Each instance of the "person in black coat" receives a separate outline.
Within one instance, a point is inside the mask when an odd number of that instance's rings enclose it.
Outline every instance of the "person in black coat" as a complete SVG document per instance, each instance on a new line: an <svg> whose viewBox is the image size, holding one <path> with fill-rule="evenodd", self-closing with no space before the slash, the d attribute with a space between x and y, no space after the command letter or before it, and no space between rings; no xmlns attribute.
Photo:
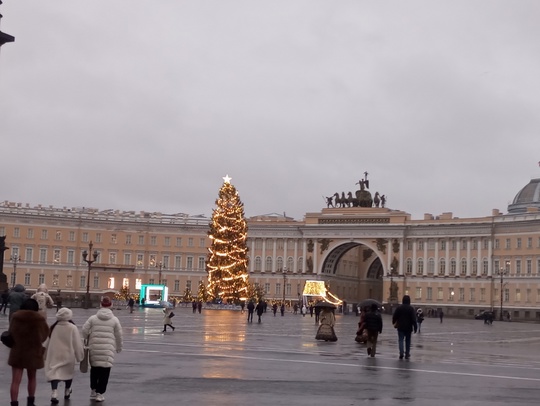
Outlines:
<svg viewBox="0 0 540 406"><path fill-rule="evenodd" d="M258 323L261 323L261 317L262 315L265 311L266 306L265 305L265 301L264 303L261 299L256 306L255 310L257 314L258 318Z"/></svg>
<svg viewBox="0 0 540 406"><path fill-rule="evenodd" d="M248 313L247 320L248 322L252 322L253 318L253 317L255 306L253 302L254 301L250 301L247 306Z"/></svg>
<svg viewBox="0 0 540 406"><path fill-rule="evenodd" d="M375 357L378 334L382 333L383 324L381 315L378 310L378 304L373 303L369 312L366 313L365 318L365 328L367 332L367 352L371 357Z"/></svg>
<svg viewBox="0 0 540 406"><path fill-rule="evenodd" d="M411 336L412 332L417 333L417 326L416 313L414 309L411 305L411 300L409 295L403 295L402 304L398 306L394 312L392 319L392 322L398 333L399 355L399 359L403 359L404 355L406 360L410 358ZM405 349L404 346L404 340L405 342Z"/></svg>

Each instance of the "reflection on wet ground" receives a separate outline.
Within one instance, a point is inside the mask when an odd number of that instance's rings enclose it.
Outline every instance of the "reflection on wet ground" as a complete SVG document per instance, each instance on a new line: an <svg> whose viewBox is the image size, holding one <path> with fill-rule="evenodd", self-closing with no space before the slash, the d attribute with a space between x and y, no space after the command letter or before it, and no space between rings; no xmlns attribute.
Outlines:
<svg viewBox="0 0 540 406"><path fill-rule="evenodd" d="M369 403L376 405L393 405L413 403L417 405L438 405L536 404L540 390L540 325L510 322L495 322L491 327L477 320L425 319L420 334L413 335L411 361L397 360L397 338L388 316L384 316L384 327L375 358L367 358L366 347L354 341L358 318L352 315L337 315L336 333L339 339L335 343L316 341L314 337L317 327L313 318L287 313L284 317L265 314L261 323L246 323L247 315L233 310L203 310L202 314L192 312L190 308L176 308L174 321L177 331L162 333L162 314L159 309L140 309L131 314L124 309L114 309L124 327L125 350L118 356L112 372L106 404L127 404L140 405L162 403L211 405L217 403L244 405L255 403L259 406L274 405L355 405ZM72 404L81 405L91 404L87 397L89 392L88 375L76 374ZM49 399L48 384L40 374L37 404L47 404ZM95 310L74 309L74 321L79 327ZM4 384L1 390L7 398L9 370L1 369L0 378ZM0 318L0 328L7 328L7 321ZM52 312L48 321L54 321Z"/></svg>

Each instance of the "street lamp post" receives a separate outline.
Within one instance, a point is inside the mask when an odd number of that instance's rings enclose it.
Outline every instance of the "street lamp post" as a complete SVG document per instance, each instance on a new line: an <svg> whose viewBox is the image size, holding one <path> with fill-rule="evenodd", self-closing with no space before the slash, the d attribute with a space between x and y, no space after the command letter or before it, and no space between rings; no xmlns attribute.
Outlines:
<svg viewBox="0 0 540 406"><path fill-rule="evenodd" d="M13 262L13 276L12 287L14 287L16 283L16 274L17 264L20 260L19 256L16 254L14 254L11 258L11 259Z"/></svg>
<svg viewBox="0 0 540 406"><path fill-rule="evenodd" d="M502 321L503 319L503 279L504 275L508 272L508 268L510 264L508 260L505 263L505 268L501 267L499 271L500 279L500 309L499 320Z"/></svg>
<svg viewBox="0 0 540 406"><path fill-rule="evenodd" d="M285 304L285 295L286 291L287 269L285 268L283 268L283 300L283 304Z"/></svg>
<svg viewBox="0 0 540 406"><path fill-rule="evenodd" d="M162 283L162 269L164 269L165 268L162 262L160 261L157 266L158 270L159 268L158 280L158 284L161 285Z"/></svg>
<svg viewBox="0 0 540 406"><path fill-rule="evenodd" d="M84 260L88 265L87 281L86 288L86 293L84 307L86 309L88 309L90 302L90 275L92 263L96 261L99 255L99 254L96 250L92 252L93 246L92 240L89 244L89 251L84 250L82 254ZM88 256L90 252L91 257Z"/></svg>

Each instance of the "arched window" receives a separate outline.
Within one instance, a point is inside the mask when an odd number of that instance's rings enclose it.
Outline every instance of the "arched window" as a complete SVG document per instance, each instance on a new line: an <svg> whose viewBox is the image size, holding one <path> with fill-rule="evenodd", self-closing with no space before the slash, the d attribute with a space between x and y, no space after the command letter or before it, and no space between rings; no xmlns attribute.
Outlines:
<svg viewBox="0 0 540 406"><path fill-rule="evenodd" d="M283 271L283 258L280 256L279 256L276 261L277 269L276 269L278 272Z"/></svg>
<svg viewBox="0 0 540 406"><path fill-rule="evenodd" d="M444 276L446 271L446 262L445 258L440 258L439 263L439 274L440 276Z"/></svg>
<svg viewBox="0 0 540 406"><path fill-rule="evenodd" d="M411 275L412 273L413 265L412 260L411 258L407 258L406 263L406 273L407 275Z"/></svg>
<svg viewBox="0 0 540 406"><path fill-rule="evenodd" d="M265 271L267 272L271 272L273 270L272 267L273 261L271 256L267 256L266 258Z"/></svg>
<svg viewBox="0 0 540 406"><path fill-rule="evenodd" d="M457 265L456 262L455 258L451 258L450 263L450 275L455 276L456 272Z"/></svg>
<svg viewBox="0 0 540 406"><path fill-rule="evenodd" d="M424 263L423 258L419 258L418 260L417 267L417 275L423 275L424 273Z"/></svg>
<svg viewBox="0 0 540 406"><path fill-rule="evenodd" d="M473 258L472 261L472 267L471 274L472 276L476 276L478 273L478 262L477 258Z"/></svg>
<svg viewBox="0 0 540 406"><path fill-rule="evenodd" d="M429 258L428 261L428 275L433 275L434 273L435 267L435 263L434 258Z"/></svg>
<svg viewBox="0 0 540 406"><path fill-rule="evenodd" d="M483 258L482 273L482 275L487 275L488 273L488 262L487 258Z"/></svg>
<svg viewBox="0 0 540 406"><path fill-rule="evenodd" d="M255 259L255 271L261 271L262 267L262 261L260 256L257 256Z"/></svg>
<svg viewBox="0 0 540 406"><path fill-rule="evenodd" d="M292 272L294 269L294 261L293 257L288 257L287 262L287 268L289 272Z"/></svg>
<svg viewBox="0 0 540 406"><path fill-rule="evenodd" d="M299 273L303 272L303 257L299 257L297 261L297 267Z"/></svg>
<svg viewBox="0 0 540 406"><path fill-rule="evenodd" d="M467 272L467 262L466 258L462 258L461 262L460 273L463 276L465 276Z"/></svg>

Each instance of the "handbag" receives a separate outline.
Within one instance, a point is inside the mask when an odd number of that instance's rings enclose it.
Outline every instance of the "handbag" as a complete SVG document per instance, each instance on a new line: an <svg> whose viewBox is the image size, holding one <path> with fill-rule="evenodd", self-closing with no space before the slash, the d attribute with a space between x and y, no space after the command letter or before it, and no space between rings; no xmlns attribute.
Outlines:
<svg viewBox="0 0 540 406"><path fill-rule="evenodd" d="M173 318L175 316L174 312L171 312L168 317L171 318Z"/></svg>
<svg viewBox="0 0 540 406"><path fill-rule="evenodd" d="M0 336L0 340L3 344L9 348L12 348L14 344L13 336L11 335L10 331L4 331Z"/></svg>
<svg viewBox="0 0 540 406"><path fill-rule="evenodd" d="M88 339L89 338L85 339L84 348L84 354L83 358L80 362L79 368L81 373L86 373L88 372L89 364L89 352L88 343Z"/></svg>

